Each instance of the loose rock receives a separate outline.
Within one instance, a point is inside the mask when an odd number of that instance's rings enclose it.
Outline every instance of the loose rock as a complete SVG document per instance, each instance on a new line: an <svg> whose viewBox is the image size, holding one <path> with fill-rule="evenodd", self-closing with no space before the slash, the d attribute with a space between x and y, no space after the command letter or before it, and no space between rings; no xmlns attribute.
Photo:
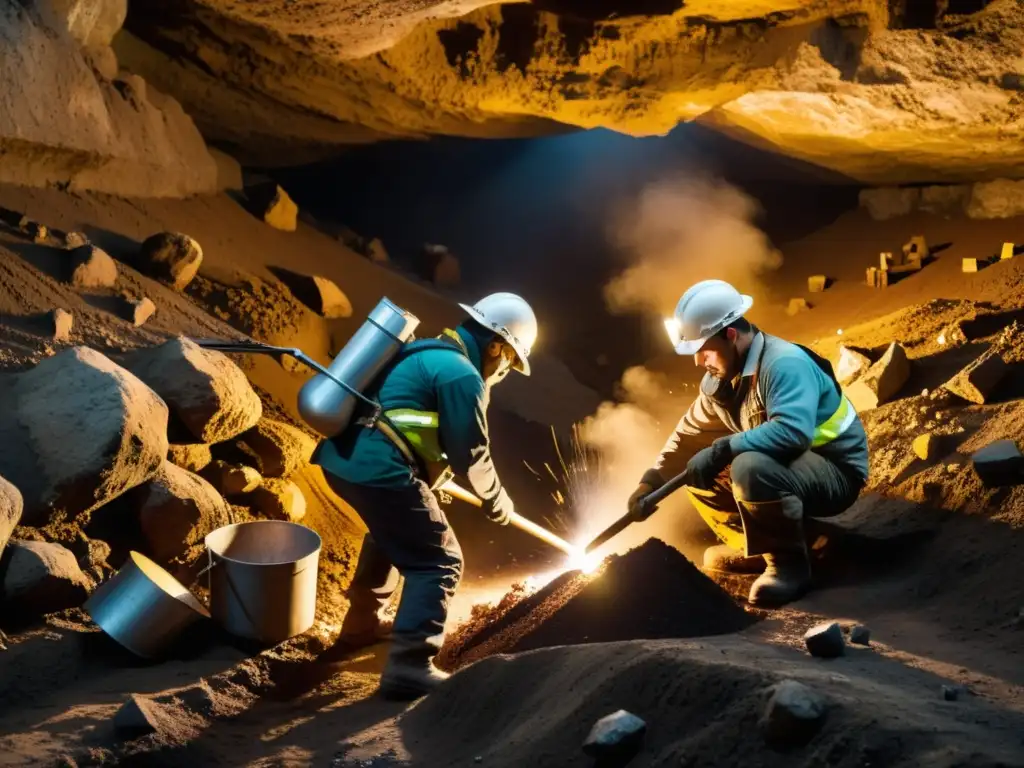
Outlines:
<svg viewBox="0 0 1024 768"><path fill-rule="evenodd" d="M925 433L915 438L912 444L912 448L915 454L922 460L928 460L931 456L936 447L937 441L934 434L930 433Z"/></svg>
<svg viewBox="0 0 1024 768"><path fill-rule="evenodd" d="M203 258L203 251L198 242L186 234L171 232L163 232L150 237L142 243L137 259L137 266L141 272L179 291L183 291L191 282L199 271Z"/></svg>
<svg viewBox="0 0 1024 768"><path fill-rule="evenodd" d="M27 221L23 227L26 234L32 237L33 241L38 244L44 244L48 241L49 235L49 231L47 227L39 222L31 221Z"/></svg>
<svg viewBox="0 0 1024 768"><path fill-rule="evenodd" d="M282 231L293 232L297 230L298 207L281 187L273 184L265 184L247 190L246 194L252 202L255 211L267 224Z"/></svg>
<svg viewBox="0 0 1024 768"><path fill-rule="evenodd" d="M791 298L787 308L787 314L790 316L794 316L804 311L808 311L811 307L805 299L801 298Z"/></svg>
<svg viewBox="0 0 1024 768"><path fill-rule="evenodd" d="M827 704L825 699L820 693L801 683L793 680L783 680L776 685L761 721L762 730L766 743L774 749L784 750L806 745L820 729L826 719L827 711Z"/></svg>
<svg viewBox="0 0 1024 768"><path fill-rule="evenodd" d="M950 686L942 685L942 694L945 701L958 701L960 694L960 686Z"/></svg>
<svg viewBox="0 0 1024 768"><path fill-rule="evenodd" d="M146 554L159 563L165 564L177 559L192 560L199 554L204 536L217 528L231 523L230 510L222 497L206 480L166 461L156 476L133 493L133 501L138 505L141 530L148 546Z"/></svg>
<svg viewBox="0 0 1024 768"><path fill-rule="evenodd" d="M53 340L62 342L70 339L73 326L73 316L71 312L61 308L53 309L52 315L53 327Z"/></svg>
<svg viewBox="0 0 1024 768"><path fill-rule="evenodd" d="M808 292L815 293L823 292L828 286L828 278L824 275L816 275L808 277Z"/></svg>
<svg viewBox="0 0 1024 768"><path fill-rule="evenodd" d="M164 709L163 705L137 694L131 694L128 700L116 713L113 721L114 729L118 736L125 740L129 740L157 732L166 728L173 719Z"/></svg>
<svg viewBox="0 0 1024 768"><path fill-rule="evenodd" d="M286 276L282 276L282 280L287 283L297 299L318 314L327 319L335 319L351 317L353 309L350 301L341 289L330 279L320 276L310 276L289 271Z"/></svg>
<svg viewBox="0 0 1024 768"><path fill-rule="evenodd" d="M293 522L299 522L306 515L306 500L298 486L293 482L289 480L270 478L264 480L262 485L250 494L249 499L252 507L257 511L268 518Z"/></svg>
<svg viewBox="0 0 1024 768"><path fill-rule="evenodd" d="M848 385L871 367L871 361L868 356L842 344L839 349L839 357L836 369L836 376L841 385Z"/></svg>
<svg viewBox="0 0 1024 768"><path fill-rule="evenodd" d="M300 430L286 423L263 417L254 427L246 432L236 441L239 448L254 461L256 466L264 477L274 478L287 477L309 462L316 445L315 441Z"/></svg>
<svg viewBox="0 0 1024 768"><path fill-rule="evenodd" d="M994 487L1017 484L1024 480L1024 457L1014 440L1006 439L991 443L973 454L972 461L976 472L986 486Z"/></svg>
<svg viewBox="0 0 1024 768"><path fill-rule="evenodd" d="M227 356L215 351L203 349L190 340L180 337L153 348L135 353L129 360L129 368L167 403L172 412L199 442L214 443L231 439L255 425L262 414L262 404L243 372Z"/></svg>
<svg viewBox="0 0 1024 768"><path fill-rule="evenodd" d="M870 645L870 641L871 633L869 629L863 625L857 624L852 627L850 633L850 642L854 644L866 646Z"/></svg>
<svg viewBox="0 0 1024 768"><path fill-rule="evenodd" d="M910 373L910 363L902 346L893 342L881 359L870 367L867 372L846 390L846 394L859 412L869 410L887 402L896 396L909 379Z"/></svg>
<svg viewBox="0 0 1024 768"><path fill-rule="evenodd" d="M204 469L201 476L223 495L229 497L252 492L262 484L262 478L258 471L251 467L240 465L233 465L221 460L217 460Z"/></svg>
<svg viewBox="0 0 1024 768"><path fill-rule="evenodd" d="M117 281L118 273L116 263L106 252L93 245L84 245L69 251L69 266L70 274L68 281L74 286L82 289L113 288Z"/></svg>
<svg viewBox="0 0 1024 768"><path fill-rule="evenodd" d="M203 444L195 444L175 445L171 444L169 448L167 458L170 462L193 473L198 473L210 464L213 459L210 446Z"/></svg>
<svg viewBox="0 0 1024 768"><path fill-rule="evenodd" d="M48 542L16 541L8 545L10 558L3 584L3 596L11 612L27 616L38 616L80 605L87 599L90 585L71 551L58 544Z"/></svg>
<svg viewBox="0 0 1024 768"><path fill-rule="evenodd" d="M144 296L141 300L129 299L126 302L126 313L127 317L136 327L140 327L156 312L156 306L150 298Z"/></svg>
<svg viewBox="0 0 1024 768"><path fill-rule="evenodd" d="M76 231L64 232L63 241L66 248L71 249L77 248L89 244L89 239L85 234Z"/></svg>
<svg viewBox="0 0 1024 768"><path fill-rule="evenodd" d="M388 252L380 238L374 238L368 243L366 251L366 255L372 263L385 264L390 261Z"/></svg>
<svg viewBox="0 0 1024 768"><path fill-rule="evenodd" d="M808 630L804 636L806 646L811 655L820 658L834 658L845 654L845 643L840 625L836 622L827 622L815 626Z"/></svg>
<svg viewBox="0 0 1024 768"><path fill-rule="evenodd" d="M12 484L0 476L0 553L2 553L12 533L19 523L23 512L23 501L20 491Z"/></svg>
<svg viewBox="0 0 1024 768"><path fill-rule="evenodd" d="M623 765L640 751L647 728L646 721L631 713L621 709L613 713L601 718L594 723L582 747L584 753L602 765Z"/></svg>
<svg viewBox="0 0 1024 768"><path fill-rule="evenodd" d="M976 404L985 404L1008 372L1008 368L997 347L992 346L980 356L943 385L943 388L963 399Z"/></svg>
<svg viewBox="0 0 1024 768"><path fill-rule="evenodd" d="M95 350L75 346L46 359L26 372L2 376L3 397L18 400L18 411L0 411L0 475L19 478L19 488L25 500L24 523L28 525L46 524L55 515L73 518L97 508L148 479L157 470L168 451L167 435L168 411L163 401L145 383Z"/></svg>

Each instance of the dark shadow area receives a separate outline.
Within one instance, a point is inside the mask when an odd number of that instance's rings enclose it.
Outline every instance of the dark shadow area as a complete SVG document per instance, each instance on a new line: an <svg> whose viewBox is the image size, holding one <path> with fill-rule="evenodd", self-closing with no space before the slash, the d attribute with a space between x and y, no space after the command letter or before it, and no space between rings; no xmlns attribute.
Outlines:
<svg viewBox="0 0 1024 768"><path fill-rule="evenodd" d="M134 261L141 245L139 241L114 231L86 225L83 230L90 242L98 247L112 257L129 264Z"/></svg>
<svg viewBox="0 0 1024 768"><path fill-rule="evenodd" d="M539 10L577 18L598 21L609 19L614 17L671 15L684 6L683 0L533 0L532 4Z"/></svg>
<svg viewBox="0 0 1024 768"><path fill-rule="evenodd" d="M83 296L83 299L92 307L123 320L127 320L128 307L124 299L120 296L116 294L102 294L94 293Z"/></svg>
<svg viewBox="0 0 1024 768"><path fill-rule="evenodd" d="M999 333L1014 322L1024 323L1024 309L1016 309L1007 311L982 315L972 319L960 322L960 327L968 341L976 341Z"/></svg>
<svg viewBox="0 0 1024 768"><path fill-rule="evenodd" d="M950 455L957 452L961 444L977 430L973 429L962 433L947 435L938 434L933 436L932 456L926 460L917 458L905 469L893 479L892 483L897 486L914 476L928 469L945 463L950 460Z"/></svg>
<svg viewBox="0 0 1024 768"><path fill-rule="evenodd" d="M1013 363L1008 365L1008 369L1006 375L993 392L991 397L985 401L992 404L1004 403L1024 398L1024 363Z"/></svg>
<svg viewBox="0 0 1024 768"><path fill-rule="evenodd" d="M316 285L312 276L298 273L283 267L273 266L268 266L269 271L284 283L298 300L313 312L319 314L323 312L323 301L319 290Z"/></svg>
<svg viewBox="0 0 1024 768"><path fill-rule="evenodd" d="M952 241L948 241L943 243L932 246L929 249L930 254L934 255L946 250L951 247L952 247L953 243Z"/></svg>
<svg viewBox="0 0 1024 768"><path fill-rule="evenodd" d="M946 382L985 351L989 346L983 343L973 342L924 357L912 360L911 374L906 385L899 391L902 397L920 393L924 389L933 390Z"/></svg>
<svg viewBox="0 0 1024 768"><path fill-rule="evenodd" d="M49 246L25 242L10 241L5 243L6 247L32 266L54 279L62 282L68 280L72 271L70 259L67 251Z"/></svg>

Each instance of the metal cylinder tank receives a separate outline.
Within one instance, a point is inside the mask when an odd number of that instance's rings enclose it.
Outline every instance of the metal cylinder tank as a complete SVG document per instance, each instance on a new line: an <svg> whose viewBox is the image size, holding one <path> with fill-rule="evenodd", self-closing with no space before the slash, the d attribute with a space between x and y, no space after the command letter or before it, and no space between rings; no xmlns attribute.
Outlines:
<svg viewBox="0 0 1024 768"><path fill-rule="evenodd" d="M386 298L382 298L365 322L328 366L328 371L335 377L361 393L369 385L410 338L420 322L415 316L399 307ZM336 436L348 426L359 400L325 375L317 374L301 388L298 398L299 413L309 425L327 437Z"/></svg>

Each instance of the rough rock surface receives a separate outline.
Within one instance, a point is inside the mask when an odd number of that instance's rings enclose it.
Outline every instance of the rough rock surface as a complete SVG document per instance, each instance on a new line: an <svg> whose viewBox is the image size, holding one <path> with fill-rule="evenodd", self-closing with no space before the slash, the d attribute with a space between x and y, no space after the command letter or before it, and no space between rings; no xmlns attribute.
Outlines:
<svg viewBox="0 0 1024 768"><path fill-rule="evenodd" d="M69 340L72 332L74 316L71 312L61 308L53 310L52 317L54 329L53 332L53 340L62 342Z"/></svg>
<svg viewBox="0 0 1024 768"><path fill-rule="evenodd" d="M680 122L696 120L739 139L819 166L839 176L875 184L1011 177L1024 171L1019 57L1024 33L1024 8L1013 0L966 4L885 2L881 0L760 0L753 2L694 0L649 6L564 1L502 4L485 0L329 4L211 0L200 4L177 0L158 4L132 3L126 27L116 44L120 61L184 102L209 137L238 148L257 164L307 161L330 154L334 144L434 134L504 137L550 133L561 126L602 127L634 135L663 135Z"/></svg>
<svg viewBox="0 0 1024 768"><path fill-rule="evenodd" d="M867 210L872 219L880 221L905 216L914 211L920 201L921 191L916 188L885 187L879 188L862 190L859 194L860 205Z"/></svg>
<svg viewBox="0 0 1024 768"><path fill-rule="evenodd" d="M595 722L582 747L585 754L597 760L599 765L608 764L618 764L625 765L640 749L647 726L644 720L625 710L619 710L602 718Z"/></svg>
<svg viewBox="0 0 1024 768"><path fill-rule="evenodd" d="M896 343L892 343L880 360L873 364L867 372L846 389L846 394L859 412L867 411L889 401L897 395L910 376L910 363L902 346Z"/></svg>
<svg viewBox="0 0 1024 768"><path fill-rule="evenodd" d="M271 183L258 186L246 191L246 195L254 211L268 224L276 229L288 232L293 232L297 229L298 207L281 187Z"/></svg>
<svg viewBox="0 0 1024 768"><path fill-rule="evenodd" d="M0 553L2 553L14 529L18 525L22 515L23 507L23 501L20 491L11 483L0 476Z"/></svg>
<svg viewBox="0 0 1024 768"><path fill-rule="evenodd" d="M113 288L117 281L118 272L116 262L103 250L95 246L87 244L76 248L69 253L68 261L69 281L74 287L87 289L106 288Z"/></svg>
<svg viewBox="0 0 1024 768"><path fill-rule="evenodd" d="M30 525L45 523L54 513L72 518L95 509L148 479L159 467L168 451L167 433L168 413L166 404L139 379L98 352L84 347L73 347L41 362L34 369L0 378L0 401L17 405L0 413L0 473L7 477L17 477L25 502L24 523Z"/></svg>
<svg viewBox="0 0 1024 768"><path fill-rule="evenodd" d="M1014 217L1024 215L1024 181L1015 181L1003 179L977 183L972 186L964 208L968 216L975 219L994 219Z"/></svg>
<svg viewBox="0 0 1024 768"><path fill-rule="evenodd" d="M283 422L263 417L254 427L243 434L237 442L239 448L254 461L256 467L264 477L273 478L288 477L309 461L316 446L314 440L298 429Z"/></svg>
<svg viewBox="0 0 1024 768"><path fill-rule="evenodd" d="M87 597L91 585L82 572L72 552L58 544L49 542L17 541L9 545L6 558L9 558L3 581L3 598L12 612L37 616L51 612L81 605Z"/></svg>
<svg viewBox="0 0 1024 768"><path fill-rule="evenodd" d="M0 146L5 160L0 165L0 181L31 186L66 184L72 189L89 189L127 196L162 197L217 191L217 167L197 129L178 102L151 89L141 91L128 80L110 79L110 63L94 68L95 51L107 47L123 17L125 0L47 0L37 3L0 3L0 79L5 84L0 97Z"/></svg>
<svg viewBox="0 0 1024 768"><path fill-rule="evenodd" d="M827 703L822 695L808 686L794 680L783 680L774 686L772 695L766 708L761 724L766 742L775 749L794 748L806 744L821 727L825 720L827 712Z"/></svg>
<svg viewBox="0 0 1024 768"><path fill-rule="evenodd" d="M213 443L231 439L255 425L262 414L262 404L241 369L224 354L204 349L188 339L179 337L154 348L140 351L131 356L127 366L166 402L174 415L199 442Z"/></svg>
<svg viewBox="0 0 1024 768"><path fill-rule="evenodd" d="M191 472L198 473L212 462L212 454L210 446L203 444L171 444L166 458L172 463Z"/></svg>
<svg viewBox="0 0 1024 768"><path fill-rule="evenodd" d="M181 233L163 232L147 238L141 245L137 260L137 265L140 271L180 291L184 290L197 274L202 263L203 251L198 242L187 235Z"/></svg>
<svg viewBox="0 0 1024 768"><path fill-rule="evenodd" d="M179 558L192 559L206 534L231 522L229 508L218 492L204 479L166 461L154 477L132 493L132 501L137 505L141 530L148 547L146 554L158 562L166 563Z"/></svg>
<svg viewBox="0 0 1024 768"><path fill-rule="evenodd" d="M300 488L293 482L289 480L267 478L261 486L253 491L248 498L253 508L261 514L272 519L294 522L299 522L306 514L306 500Z"/></svg>

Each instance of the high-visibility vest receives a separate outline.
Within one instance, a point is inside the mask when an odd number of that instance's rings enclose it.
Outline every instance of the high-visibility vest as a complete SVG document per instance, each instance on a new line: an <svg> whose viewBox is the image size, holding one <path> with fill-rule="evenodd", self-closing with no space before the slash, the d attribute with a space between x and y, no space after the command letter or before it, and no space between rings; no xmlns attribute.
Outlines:
<svg viewBox="0 0 1024 768"><path fill-rule="evenodd" d="M837 409L828 419L815 428L812 439L812 447L820 447L834 440L843 434L853 422L857 415L856 409L846 396L842 394L840 403Z"/></svg>

